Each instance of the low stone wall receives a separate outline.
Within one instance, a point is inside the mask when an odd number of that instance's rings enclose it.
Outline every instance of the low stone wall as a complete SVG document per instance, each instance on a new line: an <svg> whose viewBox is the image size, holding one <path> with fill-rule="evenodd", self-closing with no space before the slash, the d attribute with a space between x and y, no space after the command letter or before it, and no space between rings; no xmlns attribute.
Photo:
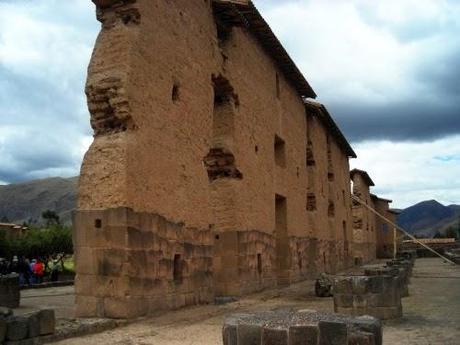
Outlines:
<svg viewBox="0 0 460 345"><path fill-rule="evenodd" d="M381 275L377 276L337 276L334 280L334 312L355 316L364 315L370 315L380 319L388 319L397 318L402 316L401 292L399 277L388 275Z"/></svg>
<svg viewBox="0 0 460 345"><path fill-rule="evenodd" d="M414 265L414 260L410 260L402 258L398 258L386 262L386 265L389 267L403 267L407 270L407 274L409 278L412 274L412 270Z"/></svg>
<svg viewBox="0 0 460 345"><path fill-rule="evenodd" d="M223 328L223 345L295 345L318 344L350 345L348 344L382 345L382 326L378 319L367 316L355 318L348 316L314 312L310 310L291 311L281 311L250 314L240 314L228 317L225 321Z"/></svg>
<svg viewBox="0 0 460 345"><path fill-rule="evenodd" d="M0 344L11 345L20 345L37 344L41 343L40 338L55 333L55 315L54 310L48 309L35 312L19 316L14 316L11 311L7 314L3 313L4 317L0 316Z"/></svg>
<svg viewBox="0 0 460 345"><path fill-rule="evenodd" d="M15 308L19 307L20 301L20 295L19 276L16 274L11 274L7 275L0 275L0 306L11 308Z"/></svg>
<svg viewBox="0 0 460 345"><path fill-rule="evenodd" d="M409 296L408 283L407 274L407 270L402 267L397 267L393 266L391 267L379 265L372 266L363 266L364 271L364 275L369 276L379 276L384 275L397 277L400 289L401 297L405 297Z"/></svg>

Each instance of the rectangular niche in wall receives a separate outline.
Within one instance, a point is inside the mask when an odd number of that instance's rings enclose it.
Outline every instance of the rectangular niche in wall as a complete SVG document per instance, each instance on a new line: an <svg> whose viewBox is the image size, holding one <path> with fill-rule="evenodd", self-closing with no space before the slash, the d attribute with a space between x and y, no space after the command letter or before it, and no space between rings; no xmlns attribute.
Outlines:
<svg viewBox="0 0 460 345"><path fill-rule="evenodd" d="M275 162L277 166L284 167L286 166L286 153L285 142L282 138L277 135L275 135L274 147L275 157Z"/></svg>
<svg viewBox="0 0 460 345"><path fill-rule="evenodd" d="M276 251L276 264L278 285L281 286L288 285L289 283L290 256L289 241L287 230L287 203L286 198L277 194L275 196L275 229Z"/></svg>

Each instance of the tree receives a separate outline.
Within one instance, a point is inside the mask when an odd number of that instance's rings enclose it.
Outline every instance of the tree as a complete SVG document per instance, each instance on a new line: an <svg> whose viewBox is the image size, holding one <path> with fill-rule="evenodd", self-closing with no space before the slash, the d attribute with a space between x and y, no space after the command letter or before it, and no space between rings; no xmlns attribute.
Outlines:
<svg viewBox="0 0 460 345"><path fill-rule="evenodd" d="M451 227L446 230L446 237L449 238L457 238L458 236L458 234L455 228L453 227Z"/></svg>
<svg viewBox="0 0 460 345"><path fill-rule="evenodd" d="M45 210L47 211L42 212L42 217L46 222L46 224L48 227L52 225L59 225L60 223L60 218L58 214L54 211L50 210Z"/></svg>
<svg viewBox="0 0 460 345"><path fill-rule="evenodd" d="M433 237L433 238L438 239L439 238L443 238L442 234L438 231L436 231L436 232Z"/></svg>

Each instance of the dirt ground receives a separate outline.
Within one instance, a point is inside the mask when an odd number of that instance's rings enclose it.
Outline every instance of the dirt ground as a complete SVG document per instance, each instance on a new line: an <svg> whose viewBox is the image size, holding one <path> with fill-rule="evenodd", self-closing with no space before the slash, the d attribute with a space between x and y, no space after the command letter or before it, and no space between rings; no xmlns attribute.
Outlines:
<svg viewBox="0 0 460 345"><path fill-rule="evenodd" d="M267 291L246 297L237 302L221 306L212 305L193 307L167 313L160 316L139 321L124 327L94 335L61 341L55 344L62 345L212 345L222 344L221 329L225 316L234 313L293 307L327 311L333 311L333 303L331 298L319 299L313 295L313 281L307 281L284 289ZM444 263L439 259L418 259L414 271L409 297L403 299L404 317L399 320L385 322L384 331L384 344L395 345L399 344L436 345L460 345L460 266L454 267ZM23 296L24 306L31 308L38 301L58 308L58 316L69 317L72 310L73 296L70 288L58 288L53 291L35 292L35 296L42 293L49 297L33 297L33 291L27 291L28 296ZM50 296L57 293L57 297Z"/></svg>

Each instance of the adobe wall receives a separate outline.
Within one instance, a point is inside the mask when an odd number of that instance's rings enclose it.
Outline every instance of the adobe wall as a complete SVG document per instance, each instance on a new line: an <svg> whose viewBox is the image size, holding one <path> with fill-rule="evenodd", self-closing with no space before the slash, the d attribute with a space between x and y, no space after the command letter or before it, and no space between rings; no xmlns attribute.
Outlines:
<svg viewBox="0 0 460 345"><path fill-rule="evenodd" d="M89 67L86 91L95 138L84 159L80 176L78 209L75 218L76 281L78 313L82 316L130 317L148 313L152 310L212 301L214 296L234 296L311 277L323 270L333 271L351 261L343 243L344 233L351 240L348 159L332 137L327 140L327 130L312 122L308 123L301 97L255 38L245 28L235 27L224 37L218 36L210 1L194 0L119 0L94 0L102 26ZM310 126L318 162L313 176L307 165L307 130ZM314 185L318 206L313 218L307 211L307 189L310 183ZM145 235L148 241L141 243L129 239ZM330 203L334 203L334 216L327 216ZM145 271L145 266L156 266L156 271ZM180 282L174 278L177 270L183 278ZM133 224L130 218L147 220ZM327 176L332 168L334 175L332 180ZM101 289L91 289L96 282Z"/></svg>
<svg viewBox="0 0 460 345"><path fill-rule="evenodd" d="M376 242L376 252L377 258L393 258L393 226L384 221L380 217L376 217ZM376 211L378 212L391 221L395 221L394 216L389 210L389 201L377 198L375 198L374 203L376 207Z"/></svg>
<svg viewBox="0 0 460 345"><path fill-rule="evenodd" d="M351 193L349 173L349 161L335 140L329 135L328 131L318 118L311 114L307 114L308 125L307 136L308 155L307 164L308 180L307 193L307 215L309 236L314 239L316 255L315 264L317 272L324 272L333 273L352 264L351 241L353 235L351 217Z"/></svg>
<svg viewBox="0 0 460 345"><path fill-rule="evenodd" d="M353 200L352 212L353 216L353 253L355 264L366 263L376 259L376 218L374 214L358 202ZM376 208L370 194L369 186L362 174L357 173L352 175L353 187L353 194L357 196L368 205L372 208Z"/></svg>

